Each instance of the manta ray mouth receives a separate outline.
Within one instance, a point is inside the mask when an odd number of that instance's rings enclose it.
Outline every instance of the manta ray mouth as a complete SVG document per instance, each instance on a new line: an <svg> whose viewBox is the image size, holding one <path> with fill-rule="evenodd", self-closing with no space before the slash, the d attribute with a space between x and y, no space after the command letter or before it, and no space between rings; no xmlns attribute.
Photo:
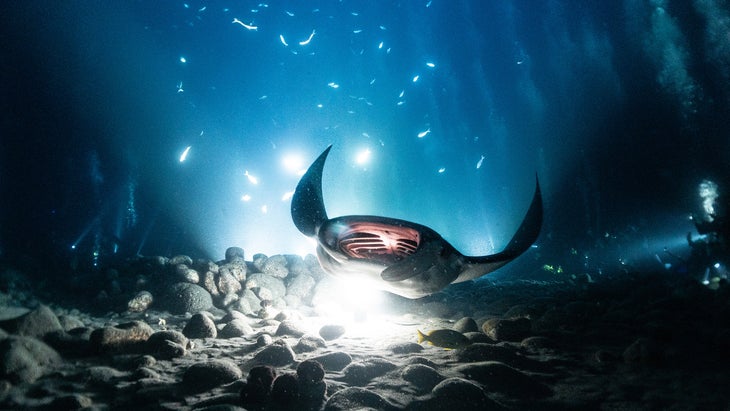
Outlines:
<svg viewBox="0 0 730 411"><path fill-rule="evenodd" d="M420 232L411 228L370 222L350 223L338 236L337 242L341 251L353 258L375 260L385 264L391 264L415 253L420 243Z"/></svg>

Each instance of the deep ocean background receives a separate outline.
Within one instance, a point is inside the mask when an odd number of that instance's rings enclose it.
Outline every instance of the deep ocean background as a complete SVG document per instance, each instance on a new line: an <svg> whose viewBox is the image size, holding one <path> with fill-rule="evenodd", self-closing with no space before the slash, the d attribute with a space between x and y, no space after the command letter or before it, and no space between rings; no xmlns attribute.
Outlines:
<svg viewBox="0 0 730 411"><path fill-rule="evenodd" d="M198 1L2 2L0 9L0 254L4 259L83 269L133 255L191 255L219 260L228 246L242 246L248 254L309 253L314 247L291 224L288 196L303 171L329 143L334 145L323 181L329 215L374 214L414 221L432 227L465 254L489 254L502 248L512 235L529 204L537 172L544 194L545 220L537 248L498 273L525 276L545 274L545 264L595 272L669 261L664 248L679 256L689 253L685 237L693 227L687 216L699 209L698 183L709 178L727 191L730 148L730 5L711 0L537 1L429 1L202 2ZM258 30L233 23L234 18ZM365 151L368 161L356 161Z"/></svg>

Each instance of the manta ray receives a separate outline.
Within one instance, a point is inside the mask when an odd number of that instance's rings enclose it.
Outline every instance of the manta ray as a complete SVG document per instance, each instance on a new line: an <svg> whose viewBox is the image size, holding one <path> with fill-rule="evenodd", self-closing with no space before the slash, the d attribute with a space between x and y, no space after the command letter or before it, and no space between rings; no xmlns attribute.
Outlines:
<svg viewBox="0 0 730 411"><path fill-rule="evenodd" d="M298 230L305 235L316 239L318 260L325 271L334 277L367 279L381 289L407 298L416 299L438 292L450 284L476 279L503 266L528 250L537 238L541 229L543 212L541 194L537 177L535 191L529 208L517 231L504 249L496 254L481 256L464 256L430 227L403 220L378 216L360 215L344 216L328 219L322 194L322 175L325 162L332 146L330 145L312 164L300 180L292 197L291 212L293 221Z"/></svg>

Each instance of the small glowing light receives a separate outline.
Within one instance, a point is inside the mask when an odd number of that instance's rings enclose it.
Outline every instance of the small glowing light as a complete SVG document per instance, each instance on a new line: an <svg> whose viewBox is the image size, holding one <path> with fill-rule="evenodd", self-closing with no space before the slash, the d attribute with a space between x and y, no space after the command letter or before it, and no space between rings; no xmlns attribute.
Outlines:
<svg viewBox="0 0 730 411"><path fill-rule="evenodd" d="M179 159L179 163L180 161L181 163L185 161L191 148L191 146L187 146L183 153L181 155Z"/></svg>
<svg viewBox="0 0 730 411"><path fill-rule="evenodd" d="M72 246L71 244L71 249L74 250L75 250L77 246L78 245L74 244Z"/></svg>
<svg viewBox="0 0 730 411"><path fill-rule="evenodd" d="M338 84L334 82L330 82L329 84L328 82L328 86L334 89L335 89L339 88L339 84Z"/></svg>
<svg viewBox="0 0 730 411"><path fill-rule="evenodd" d="M247 202L251 200L251 196L247 194L245 194L241 197L241 201L246 202Z"/></svg>
<svg viewBox="0 0 730 411"><path fill-rule="evenodd" d="M719 262L718 262L714 264L714 268L719 269L721 266Z"/></svg>
<svg viewBox="0 0 730 411"><path fill-rule="evenodd" d="M432 62L427 62L426 65L427 66L430 68L434 68L435 66L436 65Z"/></svg>
<svg viewBox="0 0 730 411"><path fill-rule="evenodd" d="M257 185L258 183L258 179L254 176L250 174L249 173L246 169L244 174L248 179L251 184Z"/></svg>
<svg viewBox="0 0 730 411"><path fill-rule="evenodd" d="M318 109L319 108L323 108L323 104L319 103L321 104L317 104Z"/></svg>
<svg viewBox="0 0 730 411"><path fill-rule="evenodd" d="M261 212L265 214L269 211L268 210L267 205L263 205L261 208Z"/></svg>
<svg viewBox="0 0 730 411"><path fill-rule="evenodd" d="M292 198L294 193L293 189L292 191L285 192L281 199L282 201L286 201Z"/></svg>
<svg viewBox="0 0 730 411"><path fill-rule="evenodd" d="M412 82L414 82L414 83L418 81L420 76L418 75L417 75L413 77Z"/></svg>
<svg viewBox="0 0 730 411"><path fill-rule="evenodd" d="M445 167L441 167L440 169L439 167L438 173L442 173L445 172L446 168Z"/></svg>
<svg viewBox="0 0 730 411"><path fill-rule="evenodd" d="M361 165L366 164L369 160L371 155L371 151L368 149L367 149L360 151L356 156L356 163Z"/></svg>
<svg viewBox="0 0 730 411"><path fill-rule="evenodd" d="M179 60L182 63L186 63L187 61L185 57L183 56L181 56Z"/></svg>
<svg viewBox="0 0 730 411"><path fill-rule="evenodd" d="M382 40L379 44L378 49L382 49L383 48L383 44Z"/></svg>

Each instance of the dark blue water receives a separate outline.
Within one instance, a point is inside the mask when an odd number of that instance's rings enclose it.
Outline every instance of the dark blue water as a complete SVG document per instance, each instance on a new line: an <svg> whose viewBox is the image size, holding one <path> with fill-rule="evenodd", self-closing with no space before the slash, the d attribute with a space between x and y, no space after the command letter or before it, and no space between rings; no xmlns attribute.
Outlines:
<svg viewBox="0 0 730 411"><path fill-rule="evenodd" d="M334 145L324 175L324 194L330 215L374 214L410 220L431 226L465 254L489 254L504 247L528 207L537 172L544 192L545 224L536 249L514 266L525 276L546 264L588 266L592 271L621 262L655 261L665 247L688 253L684 235L693 228L686 216L699 209L698 184L707 177L728 190L730 63L730 7L723 1L431 1L211 2L5 2L0 6L1 48L0 248L4 255L92 265L129 255L190 254L219 260L228 246L242 246L248 254L309 253L314 246L295 230L289 215L289 197L302 171L330 144Z"/></svg>

